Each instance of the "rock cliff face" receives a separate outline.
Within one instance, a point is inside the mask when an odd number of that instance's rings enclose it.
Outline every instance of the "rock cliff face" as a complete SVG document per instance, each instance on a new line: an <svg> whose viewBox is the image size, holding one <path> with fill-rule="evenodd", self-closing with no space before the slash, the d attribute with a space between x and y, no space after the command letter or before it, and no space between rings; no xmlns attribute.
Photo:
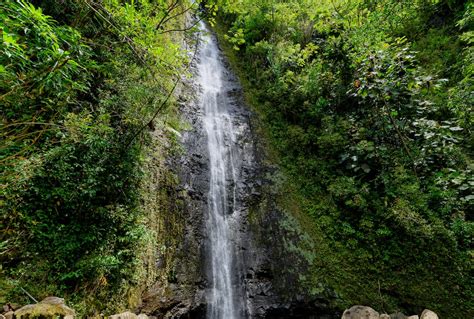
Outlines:
<svg viewBox="0 0 474 319"><path fill-rule="evenodd" d="M234 265L238 289L242 290L242 301L245 311L243 318L335 318L340 316L335 315L324 298L310 297L300 293L298 287L297 269L302 263L297 256L285 250L285 235L279 223L284 214L278 210L270 177L276 169L267 163L264 150L257 135L251 113L245 106L241 87L221 53L222 63L226 66L223 76L224 89L222 92L236 135L233 152L237 153L236 170L238 176L232 186L240 203L238 208L239 222L233 231L236 256ZM209 255L205 222L208 205L209 175L209 156L207 146L207 138L203 123L203 111L197 100L201 89L195 79L185 80L185 87L180 94L180 109L183 120L190 124L191 129L183 133L181 140L183 147L183 153L170 160L169 167L174 169L180 180L180 185L176 192L184 203L183 219L184 236L181 244L176 253L174 269L165 282L158 282L144 294L140 311L161 318L205 318L209 288L209 279L206 270L209 265ZM196 63L193 68L193 75L197 74Z"/></svg>

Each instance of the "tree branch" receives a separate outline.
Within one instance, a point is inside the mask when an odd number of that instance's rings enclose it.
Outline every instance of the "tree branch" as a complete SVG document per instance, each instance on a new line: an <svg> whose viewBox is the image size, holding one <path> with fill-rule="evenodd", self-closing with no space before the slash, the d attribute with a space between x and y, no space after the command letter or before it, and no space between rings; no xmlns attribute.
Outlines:
<svg viewBox="0 0 474 319"><path fill-rule="evenodd" d="M192 9L193 9L194 5L194 2L192 5L181 12L167 18L162 22L163 25L169 21L177 17L186 13ZM161 24L160 26L155 29L159 30L161 28Z"/></svg>
<svg viewBox="0 0 474 319"><path fill-rule="evenodd" d="M196 20L191 26L181 29L171 29L160 32L159 34L161 34L173 32L185 32L191 30L193 28L205 18L206 17L202 17L202 18Z"/></svg>
<svg viewBox="0 0 474 319"><path fill-rule="evenodd" d="M175 90L181 79L182 78L178 77L175 82L172 88L169 92L165 99L162 102L156 110L151 119L143 125L135 132L127 143L126 142L125 148L131 147L130 146L134 139L138 137L143 131L145 129L152 124L158 115L165 107L171 97L174 93ZM198 45L196 44L192 59L190 60L186 69L187 70L189 69L196 56L198 47Z"/></svg>
<svg viewBox="0 0 474 319"><path fill-rule="evenodd" d="M162 24L167 23L165 22L169 20L164 21L174 9L177 8L179 1L180 0L176 0L175 2L170 5L167 9L167 10L163 16L160 20L155 28L157 30L161 28Z"/></svg>

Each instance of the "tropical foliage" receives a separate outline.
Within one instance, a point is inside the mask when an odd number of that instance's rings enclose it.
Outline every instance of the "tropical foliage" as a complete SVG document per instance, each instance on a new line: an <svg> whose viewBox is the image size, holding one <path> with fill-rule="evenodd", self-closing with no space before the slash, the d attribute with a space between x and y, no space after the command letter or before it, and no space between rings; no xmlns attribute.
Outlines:
<svg viewBox="0 0 474 319"><path fill-rule="evenodd" d="M182 47L183 33L172 31L184 29L185 12L197 9L186 1L157 1L141 0L126 2L113 0L99 1L44 1L6 0L0 5L1 29L3 40L0 55L1 151L2 185L0 251L0 302L28 302L25 290L38 298L47 295L67 295L82 313L83 300L88 299L87 312L128 305L128 288L139 285L139 248L147 232L141 221L145 213L140 208L139 184L143 176L142 161L149 129L157 117L165 121L173 107L172 91L187 68L187 53Z"/></svg>
<svg viewBox="0 0 474 319"><path fill-rule="evenodd" d="M470 318L474 316L472 263L474 182L473 178L474 32L474 2L458 0L241 0L237 1L123 0L4 0L0 5L0 28L3 40L0 49L0 157L1 179L0 222L0 301L28 302L25 290L35 296L66 295L81 315L92 315L131 306L135 288L145 284L141 246L157 233L146 225L147 213L142 205L157 199L153 195L141 193L141 181L152 165L144 160L156 122L163 127L174 126L174 90L186 73L190 61L185 39L193 24L185 23L187 15L201 8L216 26L244 85L248 101L258 115L263 138L269 141L269 153L282 170L274 180L279 192L277 203L289 215L280 225L289 238L287 251L300 255L306 263L296 275L301 293L331 300L336 309L362 303L387 311L404 310L418 313L424 306L437 311L444 318ZM173 140L163 133L160 142Z"/></svg>
<svg viewBox="0 0 474 319"><path fill-rule="evenodd" d="M405 310L416 312L425 307L436 309L446 318L462 318L472 309L472 252L474 187L472 153L474 89L472 67L473 3L464 1L392 1L317 1L307 0L277 1L224 1L218 1L221 24L242 78L249 102L260 115L262 124L277 155L276 159L285 173L287 181L280 192L293 195L292 200L282 199L282 207L300 219L302 242L314 242L296 249L307 259L310 269L299 277L306 290L333 296L340 307L361 303L388 311Z"/></svg>

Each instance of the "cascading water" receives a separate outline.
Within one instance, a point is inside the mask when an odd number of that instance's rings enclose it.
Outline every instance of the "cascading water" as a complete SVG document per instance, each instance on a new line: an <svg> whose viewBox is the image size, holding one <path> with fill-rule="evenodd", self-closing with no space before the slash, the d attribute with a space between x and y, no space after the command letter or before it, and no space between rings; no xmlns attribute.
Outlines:
<svg viewBox="0 0 474 319"><path fill-rule="evenodd" d="M210 178L208 198L208 214L206 222L206 229L209 237L208 244L209 267L208 276L211 285L207 302L207 319L239 319L245 316L245 311L240 298L239 285L235 271L237 263L235 244L235 235L233 230L238 218L237 208L236 187L237 180L233 152L233 147L236 137L228 107L227 100L224 93L225 85L223 78L224 71L216 41L209 34L206 26L201 24L202 41L198 66L199 74L198 80L202 90L200 102L204 115L204 127L207 135L210 164Z"/></svg>
<svg viewBox="0 0 474 319"><path fill-rule="evenodd" d="M319 295L310 297L300 294L300 290L291 286L297 279L294 273L284 272L290 265L274 267L284 259L298 267L307 263L305 259L300 262L296 255L286 249L287 230L280 227L280 220L287 220L275 202L272 178L274 167L265 164L265 153L261 148L259 137L253 130L252 113L245 105L241 86L220 52L216 40L205 25L201 23L196 59L192 66L193 78L186 81L180 96L180 107L184 119L193 128L182 132L182 141L185 152L171 161L181 182L170 198L171 211L181 212L182 240L174 252L175 261L168 262L169 249L159 260L163 274L169 274L147 290L143 298L142 311L160 318L230 319L265 318L319 318L331 319L340 317L322 303ZM168 224L173 235L179 221L171 220ZM276 287L285 289L280 292Z"/></svg>

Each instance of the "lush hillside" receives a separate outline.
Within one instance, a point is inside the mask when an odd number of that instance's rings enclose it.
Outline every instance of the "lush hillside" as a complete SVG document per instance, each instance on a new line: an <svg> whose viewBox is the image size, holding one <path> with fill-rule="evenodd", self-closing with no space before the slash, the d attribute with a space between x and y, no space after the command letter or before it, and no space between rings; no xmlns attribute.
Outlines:
<svg viewBox="0 0 474 319"><path fill-rule="evenodd" d="M157 240L167 234L157 234L153 226L161 221L155 215L160 209L156 194L141 188L145 179L168 174L164 168L158 166L172 145L173 136L165 129L175 124L173 90L187 69L188 55L182 48L183 33L171 31L184 28L184 10L189 9L189 3L178 1L27 1L7 0L0 5L0 17L3 42L0 51L1 152L2 185L0 251L0 304L11 302L21 304L31 302L24 290L39 299L48 295L66 296L79 313L116 310L137 301L137 291L153 278L143 258L157 254ZM162 136L162 145L151 145L149 135L153 130ZM155 153L153 166L145 161L151 148Z"/></svg>
<svg viewBox="0 0 474 319"><path fill-rule="evenodd" d="M298 0L288 1L218 1L220 25L235 66L241 76L249 103L260 116L260 122L270 143L270 149L284 174L276 183L282 185L281 206L300 222L302 245L293 248L307 259L309 269L299 276L306 291L331 296L340 307L359 303L368 304L385 311L404 310L415 313L424 307L435 309L445 318L467 318L473 315L472 247L474 187L472 153L473 142L474 66L473 34L474 8L472 1L425 0L409 1L326 1Z"/></svg>

